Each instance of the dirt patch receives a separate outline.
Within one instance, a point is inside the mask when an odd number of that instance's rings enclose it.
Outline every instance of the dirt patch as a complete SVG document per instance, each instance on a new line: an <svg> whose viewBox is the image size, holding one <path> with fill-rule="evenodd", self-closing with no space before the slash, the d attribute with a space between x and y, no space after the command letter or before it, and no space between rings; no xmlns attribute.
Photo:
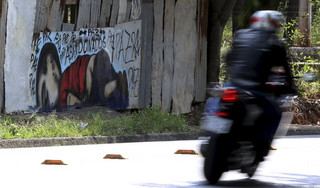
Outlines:
<svg viewBox="0 0 320 188"><path fill-rule="evenodd" d="M292 122L293 124L310 125L320 125L320 99L296 99L292 108L292 110L295 114Z"/></svg>
<svg viewBox="0 0 320 188"><path fill-rule="evenodd" d="M191 112L183 115L185 117L188 124L188 125L195 126L200 126L200 120L203 115L205 103L197 103L193 105L191 110L192 110Z"/></svg>

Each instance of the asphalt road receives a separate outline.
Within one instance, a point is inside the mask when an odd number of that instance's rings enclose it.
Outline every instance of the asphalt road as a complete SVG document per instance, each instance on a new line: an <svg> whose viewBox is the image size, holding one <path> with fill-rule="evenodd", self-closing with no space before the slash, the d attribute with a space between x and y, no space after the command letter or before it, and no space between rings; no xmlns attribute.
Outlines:
<svg viewBox="0 0 320 188"><path fill-rule="evenodd" d="M214 186L208 184L202 173L203 157L199 155L174 154L178 149L188 149L198 152L201 141L197 140L127 143L71 146L0 149L0 187L11 188L19 188L23 187L42 188L65 188L74 187L79 188L86 187L90 188L111 187L119 187L123 188L132 187L183 187L187 188L196 187L253 187L257 188L284 187L320 187L320 136L289 136L275 140L273 145L277 150L271 151L267 160L261 165L253 179L248 179L245 175L235 171L228 172L224 174L220 183ZM40 163L49 159L61 160L67 165L45 165ZM124 159L102 159L108 154L120 154Z"/></svg>

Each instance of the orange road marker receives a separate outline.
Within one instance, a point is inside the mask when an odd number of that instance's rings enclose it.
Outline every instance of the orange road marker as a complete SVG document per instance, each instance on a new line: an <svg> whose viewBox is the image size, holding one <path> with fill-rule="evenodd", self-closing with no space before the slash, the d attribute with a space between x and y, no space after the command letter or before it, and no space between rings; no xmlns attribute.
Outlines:
<svg viewBox="0 0 320 188"><path fill-rule="evenodd" d="M178 150L174 153L177 154L187 154L194 155L198 155L198 153L193 150Z"/></svg>
<svg viewBox="0 0 320 188"><path fill-rule="evenodd" d="M40 164L49 165L68 165L63 162L64 161L59 160L46 160Z"/></svg>
<svg viewBox="0 0 320 188"><path fill-rule="evenodd" d="M108 154L103 158L106 159L126 159L123 157L119 154Z"/></svg>

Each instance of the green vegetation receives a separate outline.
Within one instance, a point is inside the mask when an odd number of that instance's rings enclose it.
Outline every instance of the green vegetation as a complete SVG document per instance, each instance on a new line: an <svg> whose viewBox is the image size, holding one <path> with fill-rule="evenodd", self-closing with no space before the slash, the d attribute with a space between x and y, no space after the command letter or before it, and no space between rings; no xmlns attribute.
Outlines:
<svg viewBox="0 0 320 188"><path fill-rule="evenodd" d="M320 46L320 0L310 0L312 5L312 7L316 7L313 9L312 23L311 28L312 34L311 43L316 46Z"/></svg>
<svg viewBox="0 0 320 188"><path fill-rule="evenodd" d="M296 80L296 84L299 95L300 94L302 98L311 99L319 99L320 97L320 80L318 79L317 81L309 82L299 79L300 80ZM315 65L312 63L320 63L320 61L311 57L307 57L302 54L300 54L302 59L303 60L301 61L306 63L302 65L298 63L292 63L292 72L294 76L301 76L309 72L320 75L319 69L319 65Z"/></svg>
<svg viewBox="0 0 320 188"><path fill-rule="evenodd" d="M81 136L81 130L77 123L72 121L68 119L58 119L54 116L42 117L43 116L30 115L32 116L21 119L8 116L2 117L0 121L0 138L10 139L19 138L31 138L52 137L78 136Z"/></svg>
<svg viewBox="0 0 320 188"><path fill-rule="evenodd" d="M222 42L220 52L220 57L221 61L220 66L220 73L219 78L220 82L224 82L228 81L228 78L226 74L226 57L228 53L231 48L233 36L232 29L232 19L229 19L225 27L222 38Z"/></svg>
<svg viewBox="0 0 320 188"><path fill-rule="evenodd" d="M98 113L94 114L90 113L85 117L77 117L76 119L71 117L58 117L57 115L41 116L33 114L29 116L22 117L5 116L0 119L0 138L5 139L30 138L62 137L96 136L127 135L143 134L162 133L173 133L190 132L198 130L196 127L188 126L185 117L162 112L156 108L147 108L133 113L129 115L111 118L107 118L102 115L102 113Z"/></svg>
<svg viewBox="0 0 320 188"><path fill-rule="evenodd" d="M165 133L183 132L187 132L194 131L196 128L188 126L186 120L181 116L176 115L168 113L162 112L156 108L148 108L135 112L131 116L126 116L110 119L103 119L100 114L91 115L92 117L84 131L88 135L100 135L107 136L111 135L140 134Z"/></svg>
<svg viewBox="0 0 320 188"><path fill-rule="evenodd" d="M293 61L292 67L293 75L296 76L300 76L306 73L311 72L316 73L314 74L319 74L319 66L313 64L316 63L320 63L319 59L312 58L301 53L297 61L306 63L302 65ZM312 46L320 46L320 0L309 0L312 4L313 10L311 26L311 42ZM311 99L316 99L320 98L320 80L313 82L309 83L302 80L297 80L296 84L298 91L302 98ZM292 20L283 26L287 30L288 36L287 36L290 41L293 41L293 46L297 46L295 45L298 44L298 40L302 37L300 32L298 28L298 18Z"/></svg>
<svg viewBox="0 0 320 188"><path fill-rule="evenodd" d="M313 8L312 11L311 32L311 42L312 46L320 46L320 0L309 0L311 3ZM299 17L296 18L291 20L284 24L284 30L281 32L283 37L285 31L287 32L287 36L286 36L289 41L292 41L292 46L297 46L299 39L302 39L303 37L298 27ZM285 8L286 5L282 5L281 6L282 2L279 7L284 7L284 10L280 9L279 11L283 12L284 15L286 15ZM307 14L302 16L302 17L306 16L310 16Z"/></svg>
<svg viewBox="0 0 320 188"><path fill-rule="evenodd" d="M230 19L226 25L223 34L220 57L221 57L220 72L219 78L220 82L224 82L228 81L226 74L226 67L225 58L227 54L231 47L232 41L232 19ZM306 73L311 72L316 74L320 74L318 65L314 65L314 63L320 63L320 59L315 59L309 56L305 56L304 54L299 54L298 57L299 57L298 62L292 62L292 71L294 76L300 76ZM299 94L304 98L312 98L310 99L320 98L320 80L313 82L309 83L302 80L297 80L296 83ZM311 42L313 46L320 46L320 0L312 0L313 10L317 12L312 16L312 42ZM280 37L284 36L285 30L287 30L288 37L289 41L293 41L292 46L296 46L301 35L298 28L298 17L297 19L292 20L284 25L283 30L279 33ZM303 62L306 64L299 64ZM284 11L283 9L279 11Z"/></svg>

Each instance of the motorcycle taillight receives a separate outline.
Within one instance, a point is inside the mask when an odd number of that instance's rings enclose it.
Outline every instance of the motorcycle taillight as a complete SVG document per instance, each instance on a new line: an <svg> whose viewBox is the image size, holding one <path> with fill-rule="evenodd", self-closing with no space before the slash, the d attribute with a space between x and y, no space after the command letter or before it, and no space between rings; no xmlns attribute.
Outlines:
<svg viewBox="0 0 320 188"><path fill-rule="evenodd" d="M228 116L229 116L229 113L225 112L215 112L214 115L217 116L223 117Z"/></svg>
<svg viewBox="0 0 320 188"><path fill-rule="evenodd" d="M223 93L221 100L224 102L237 102L238 100L238 96L237 98L238 93L237 90L224 90Z"/></svg>

